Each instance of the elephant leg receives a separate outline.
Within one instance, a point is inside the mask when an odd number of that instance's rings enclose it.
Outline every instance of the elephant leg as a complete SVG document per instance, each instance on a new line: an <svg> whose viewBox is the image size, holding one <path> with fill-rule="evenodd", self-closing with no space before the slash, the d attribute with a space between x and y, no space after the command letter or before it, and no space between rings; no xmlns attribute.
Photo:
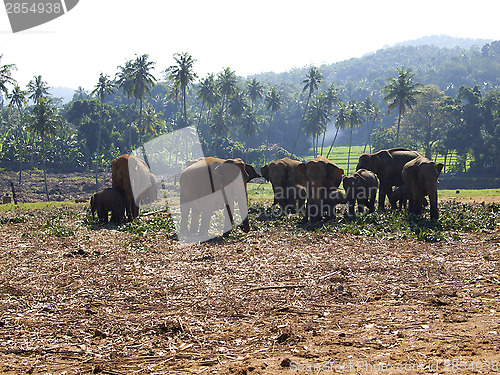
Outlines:
<svg viewBox="0 0 500 375"><path fill-rule="evenodd" d="M429 186L428 186L427 190L429 198L430 208L430 215L431 219L437 219L439 218L438 207L437 184L436 183ZM425 196L424 199L425 201ZM422 203L423 205L423 200Z"/></svg>
<svg viewBox="0 0 500 375"><path fill-rule="evenodd" d="M390 196L388 196L388 193L391 188L390 185L388 188L385 184L381 184L379 190L378 210L380 211L384 211L385 209L385 200L387 195L390 200Z"/></svg>
<svg viewBox="0 0 500 375"><path fill-rule="evenodd" d="M182 233L187 233L187 231L189 215L191 208L187 203L182 203L180 206L181 215L181 219L179 228L179 232Z"/></svg>
<svg viewBox="0 0 500 375"><path fill-rule="evenodd" d="M212 215L213 215L214 210L207 207L201 211L201 222L199 232L200 236L206 236L208 235L208 231L210 224Z"/></svg>
<svg viewBox="0 0 500 375"><path fill-rule="evenodd" d="M200 220L200 216L202 212L201 208L197 206L193 205L191 208L191 220L189 233L194 234L198 233L198 231Z"/></svg>

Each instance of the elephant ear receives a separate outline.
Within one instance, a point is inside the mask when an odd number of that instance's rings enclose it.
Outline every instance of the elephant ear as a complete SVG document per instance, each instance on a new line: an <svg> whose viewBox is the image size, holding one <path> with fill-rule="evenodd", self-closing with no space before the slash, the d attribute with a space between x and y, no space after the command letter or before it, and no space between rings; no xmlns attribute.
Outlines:
<svg viewBox="0 0 500 375"><path fill-rule="evenodd" d="M257 173L257 172L253 167L252 165L248 164L244 164L244 169L248 176L248 178L247 182L253 180L251 179L262 177L261 175Z"/></svg>
<svg viewBox="0 0 500 375"><path fill-rule="evenodd" d="M307 184L307 170L306 163L301 163L296 166L296 171L297 177L296 175L296 180L300 185L300 181L304 182L304 185Z"/></svg>
<svg viewBox="0 0 500 375"><path fill-rule="evenodd" d="M444 164L440 163L436 165L437 174L438 178L441 172L444 167Z"/></svg>
<svg viewBox="0 0 500 375"><path fill-rule="evenodd" d="M260 169L262 177L264 177L268 182L269 180L269 165L267 165L265 166Z"/></svg>
<svg viewBox="0 0 500 375"><path fill-rule="evenodd" d="M338 188L342 180L342 176L344 175L344 170L340 168L335 164L334 163L330 163L328 164L327 165L327 173L328 179L332 182L334 186L332 187Z"/></svg>
<svg viewBox="0 0 500 375"><path fill-rule="evenodd" d="M248 181L249 176L245 170L245 165L241 159L228 159L220 165L215 168L215 171L220 174L223 185L226 186L228 185L236 179L240 173L245 183Z"/></svg>

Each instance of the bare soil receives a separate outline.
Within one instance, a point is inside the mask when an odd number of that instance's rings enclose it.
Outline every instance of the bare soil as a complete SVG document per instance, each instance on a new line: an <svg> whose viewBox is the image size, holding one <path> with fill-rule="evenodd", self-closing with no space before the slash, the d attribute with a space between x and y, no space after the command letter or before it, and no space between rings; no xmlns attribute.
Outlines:
<svg viewBox="0 0 500 375"><path fill-rule="evenodd" d="M500 228L488 233L460 233L461 241L427 243L415 240L387 240L362 236L288 231L278 226L266 232L258 229L246 234L183 247L166 232L136 234L119 231L113 226L86 225L87 203L43 210L14 210L0 212L0 371L6 374L206 374L359 373L402 374L455 372L464 374L498 372L500 357Z"/></svg>

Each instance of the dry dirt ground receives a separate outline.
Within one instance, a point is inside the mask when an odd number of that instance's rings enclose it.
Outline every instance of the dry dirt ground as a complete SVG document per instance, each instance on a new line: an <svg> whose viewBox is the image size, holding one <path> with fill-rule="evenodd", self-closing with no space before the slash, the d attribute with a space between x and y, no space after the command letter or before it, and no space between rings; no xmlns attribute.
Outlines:
<svg viewBox="0 0 500 375"><path fill-rule="evenodd" d="M280 227L200 244L182 247L165 232L138 234L119 231L114 227L86 225L86 203L61 208L0 211L0 371L6 374L284 374L352 373L356 374L475 373L500 372L500 228L488 233L460 233L461 241L430 243L414 240L389 240L345 234L324 234L302 231L285 231Z"/></svg>

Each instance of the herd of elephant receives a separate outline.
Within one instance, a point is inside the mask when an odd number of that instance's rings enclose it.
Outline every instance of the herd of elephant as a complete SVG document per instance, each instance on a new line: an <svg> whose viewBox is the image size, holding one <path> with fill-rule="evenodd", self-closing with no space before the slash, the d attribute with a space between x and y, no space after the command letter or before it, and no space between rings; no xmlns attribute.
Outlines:
<svg viewBox="0 0 500 375"><path fill-rule="evenodd" d="M375 211L376 196L378 191L378 209L383 210L387 196L392 208L404 208L409 201L409 212L420 215L423 208L427 203L425 196L429 197L431 218L438 219L437 196L437 182L444 164L437 164L417 152L403 148L394 148L379 151L375 153L361 155L354 173L343 177L344 171L334 163L322 156L305 163L288 158L278 159L261 168L262 176L272 183L274 195L274 203L279 205L284 211L294 211L303 212L306 219L312 222L318 221L324 217L330 218L335 216L335 205L340 204L348 204L348 217L354 218L356 204L360 213L365 212L365 207L371 212ZM345 193L337 190L342 182Z"/></svg>
<svg viewBox="0 0 500 375"><path fill-rule="evenodd" d="M335 217L336 204L348 204L347 217L355 218L355 205L362 214L367 209L371 212L375 211L376 196L378 191L378 209L383 210L387 197L393 209L405 207L408 200L408 211L414 214L420 214L427 203L426 195L429 199L431 219L438 219L437 192L438 178L444 165L433 162L419 153L405 148L394 148L360 155L355 173L344 176L344 171L333 162L322 156L306 162L291 159L287 157L271 162L260 169L261 175L250 165L239 159L224 159L208 157L186 162L186 167L179 176L180 194L180 233L204 233L208 231L213 213L222 209L227 213L224 232L230 230L234 224L233 215L235 201L241 209L248 206L246 183L255 178L263 177L272 184L275 205L285 212L301 212L306 220L312 222ZM145 163L133 156L123 155L112 161L112 187L95 194L91 200L92 214L97 210L100 221L107 221L108 212L112 211L112 220L118 223L123 220L125 211L130 221L138 216L139 204L153 201L157 194L157 181ZM245 232L249 231L248 215L242 218L241 228ZM338 190L342 183L345 192Z"/></svg>

